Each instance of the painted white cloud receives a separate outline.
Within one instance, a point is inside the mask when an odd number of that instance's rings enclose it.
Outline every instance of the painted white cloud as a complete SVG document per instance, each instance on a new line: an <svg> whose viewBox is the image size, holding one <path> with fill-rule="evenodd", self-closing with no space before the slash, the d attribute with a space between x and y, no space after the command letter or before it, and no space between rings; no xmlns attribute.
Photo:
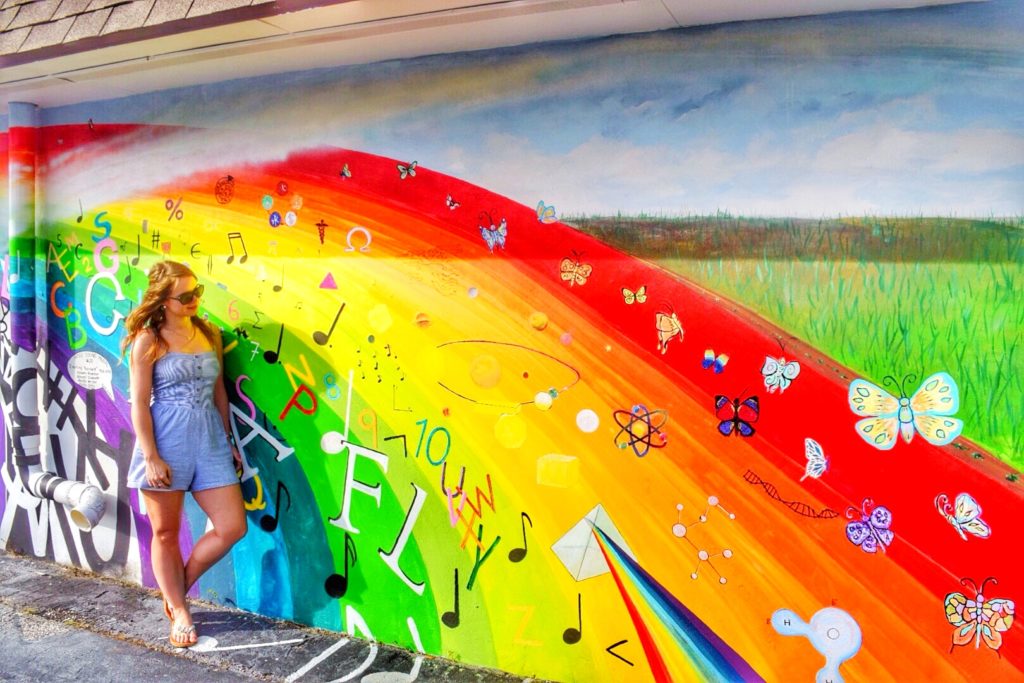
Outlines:
<svg viewBox="0 0 1024 683"><path fill-rule="evenodd" d="M814 168L823 172L842 171L909 173L946 173L950 172L976 174L995 172L1024 165L1024 136L1009 131L990 129L966 129L950 132L932 132L916 131L881 124L841 136L822 145L814 160Z"/></svg>

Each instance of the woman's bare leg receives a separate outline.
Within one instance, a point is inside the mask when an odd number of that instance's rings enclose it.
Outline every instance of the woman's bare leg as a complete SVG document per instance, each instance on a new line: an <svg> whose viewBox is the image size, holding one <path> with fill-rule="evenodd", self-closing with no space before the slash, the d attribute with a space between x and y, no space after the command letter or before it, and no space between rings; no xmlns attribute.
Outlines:
<svg viewBox="0 0 1024 683"><path fill-rule="evenodd" d="M183 582L185 591L189 590L209 568L225 555L246 533L247 527L243 498L239 484L231 485L193 492L193 496L200 507L209 516L212 528L197 541L184 569Z"/></svg>
<svg viewBox="0 0 1024 683"><path fill-rule="evenodd" d="M152 564L155 578L168 605L172 608L174 625L191 626L192 620L185 599L185 571L179 544L180 522L184 496L184 491L155 491L140 489L153 530L153 541L151 551ZM196 637L194 631L189 638L190 642L195 642Z"/></svg>

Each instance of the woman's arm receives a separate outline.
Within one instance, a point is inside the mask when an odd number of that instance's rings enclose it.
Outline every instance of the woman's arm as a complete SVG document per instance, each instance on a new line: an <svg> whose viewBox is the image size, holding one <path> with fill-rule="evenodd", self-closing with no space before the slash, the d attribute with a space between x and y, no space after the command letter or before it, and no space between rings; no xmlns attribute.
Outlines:
<svg viewBox="0 0 1024 683"><path fill-rule="evenodd" d="M226 437L229 441L233 441L233 435L229 418L229 403L224 381L224 373L223 346L220 334L220 330L214 327L214 344L218 359L220 371L217 379L214 385L214 403L217 410L220 415L224 428Z"/></svg>
<svg viewBox="0 0 1024 683"><path fill-rule="evenodd" d="M230 410L228 398L224 382L223 346L219 329L214 328L215 349L218 357L220 372L214 386L214 404L221 417L227 440L231 445L232 455L237 468L244 469L241 453L234 441L230 420Z"/></svg>
<svg viewBox="0 0 1024 683"><path fill-rule="evenodd" d="M149 351L156 342L152 333L147 330L137 336L133 344L130 358L131 414L133 426L139 445L145 460L147 483L153 487L171 486L172 474L170 468L159 455L155 441L150 401L152 393L153 362Z"/></svg>
<svg viewBox="0 0 1024 683"><path fill-rule="evenodd" d="M153 363L149 351L155 342L152 334L148 331L143 331L134 341L130 356L130 377L131 417L134 430L144 456L147 461L159 457L155 441L150 403L152 391Z"/></svg>

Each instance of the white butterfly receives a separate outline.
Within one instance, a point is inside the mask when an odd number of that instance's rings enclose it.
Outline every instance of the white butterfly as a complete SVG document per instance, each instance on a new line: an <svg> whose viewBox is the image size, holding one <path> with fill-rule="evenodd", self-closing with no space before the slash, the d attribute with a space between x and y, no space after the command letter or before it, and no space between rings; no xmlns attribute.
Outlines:
<svg viewBox="0 0 1024 683"><path fill-rule="evenodd" d="M943 493L936 497L935 502L936 507L940 514L944 516L965 541L968 540L964 530L980 538L988 538L991 534L991 528L980 518L982 511L981 507L971 495L967 493L958 494L955 501L955 506L951 506L947 496Z"/></svg>
<svg viewBox="0 0 1024 683"><path fill-rule="evenodd" d="M767 356L761 371L764 377L764 383L769 393L773 393L777 389L782 393L799 374L800 370L800 364L794 360L787 363L784 357L776 358Z"/></svg>
<svg viewBox="0 0 1024 683"><path fill-rule="evenodd" d="M813 439L809 438L805 438L805 453L807 461L805 468L805 475L799 480L802 481L808 477L819 478L827 471L829 462L820 444Z"/></svg>

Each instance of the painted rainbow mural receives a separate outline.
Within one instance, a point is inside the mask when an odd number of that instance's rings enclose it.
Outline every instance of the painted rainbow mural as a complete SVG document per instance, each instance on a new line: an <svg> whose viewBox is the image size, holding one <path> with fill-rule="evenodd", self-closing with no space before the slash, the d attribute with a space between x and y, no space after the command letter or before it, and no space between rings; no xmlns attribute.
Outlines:
<svg viewBox="0 0 1024 683"><path fill-rule="evenodd" d="M83 473L120 472L118 525L131 546L116 552L149 586L147 519L122 486L130 440L126 364L119 358L119 323L139 298L148 265L165 258L186 262L206 286L202 311L223 330L234 429L246 455L242 478L251 531L200 585L199 595L247 609L519 673L558 680L810 680L831 661L839 680L1012 680L1024 676L1024 648L1016 629L1003 628L1001 649L951 646L957 618L965 629L1012 622L1012 601L1024 588L1015 528L1022 505L1021 489L993 459L976 462L955 447L931 445L919 432L882 451L857 432L855 374L739 305L563 224L544 204L525 206L420 163L348 149L295 149L280 161L206 169L71 215L45 218L45 236L31 255L11 259L3 276L11 315L35 315L48 343L51 382L86 401L109 448L80 462ZM55 163L182 131L161 126L69 125L40 128L39 156ZM965 492L980 502L991 537L979 538L947 507L936 511L937 496ZM18 475L6 460L5 539L35 512L11 504ZM17 282L30 261L45 278L45 292L19 293ZM94 567L102 570L117 532L97 529ZM996 578L976 615L968 582ZM913 400L940 399L950 388L933 377ZM205 519L189 507L190 534L201 534ZM62 428L61 406L49 406L53 428ZM793 360L800 363L799 376L779 378ZM74 546L57 553L57 560L77 558Z"/></svg>

